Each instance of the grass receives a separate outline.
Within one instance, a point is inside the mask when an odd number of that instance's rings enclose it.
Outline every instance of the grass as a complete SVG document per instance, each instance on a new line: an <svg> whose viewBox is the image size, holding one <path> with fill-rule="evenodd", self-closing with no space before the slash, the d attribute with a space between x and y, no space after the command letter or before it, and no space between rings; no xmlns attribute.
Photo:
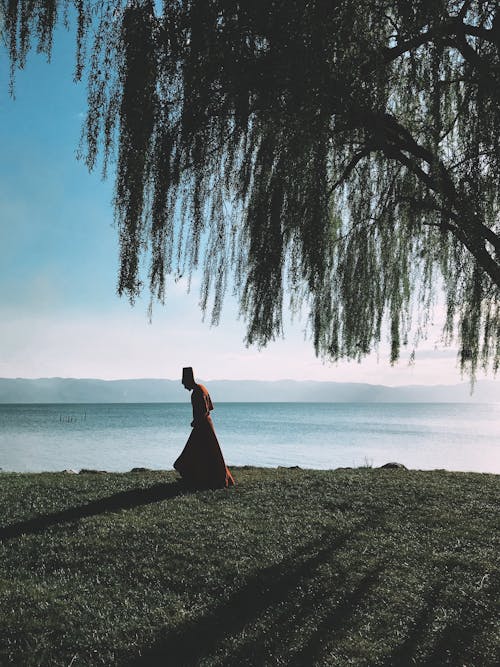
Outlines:
<svg viewBox="0 0 500 667"><path fill-rule="evenodd" d="M370 469L324 471L242 468L234 470L238 486L229 490L187 492L181 488L170 471L114 474L0 473L0 665L37 666L121 665L128 666L185 665L402 666L414 665L492 666L500 663L498 616L498 505L500 478L493 475Z"/></svg>

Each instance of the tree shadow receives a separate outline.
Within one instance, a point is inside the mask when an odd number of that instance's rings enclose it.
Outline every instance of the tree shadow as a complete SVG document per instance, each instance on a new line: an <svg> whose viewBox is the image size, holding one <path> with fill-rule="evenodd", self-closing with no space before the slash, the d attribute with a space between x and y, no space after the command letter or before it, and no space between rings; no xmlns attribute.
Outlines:
<svg viewBox="0 0 500 667"><path fill-rule="evenodd" d="M22 535L39 533L54 525L75 521L80 519L105 513L128 509L161 501L189 493L185 486L176 481L174 482L157 484L146 488L138 488L122 492L90 502L84 505L70 508L54 513L36 517L0 528L0 541L5 541Z"/></svg>
<svg viewBox="0 0 500 667"><path fill-rule="evenodd" d="M474 602L466 601L458 611L458 618L445 625L439 632L435 633L432 628L436 615L436 611L446 587L445 579L440 579L431 586L424 597L424 604L413 622L411 630L407 638L391 652L383 663L381 667L406 667L411 664L417 664L423 667L432 667L450 665L480 664L484 665L491 664L477 657L472 655L474 638L482 632L488 617L488 610L484 608L474 608Z"/></svg>
<svg viewBox="0 0 500 667"><path fill-rule="evenodd" d="M428 589L423 597L423 605L413 621L411 629L405 640L400 644L396 646L392 652L386 658L381 667L406 667L411 664L415 664L416 654L430 631L435 615L435 611L437 603L445 586L444 580L437 580Z"/></svg>
<svg viewBox="0 0 500 667"><path fill-rule="evenodd" d="M352 589L346 592L339 602L329 611L301 649L293 657L289 662L290 667L301 667L316 664L324 653L326 642L331 643L336 641L345 634L348 624L356 612L357 606L365 597L378 580L383 568L382 564L364 574Z"/></svg>
<svg viewBox="0 0 500 667"><path fill-rule="evenodd" d="M232 651L227 665L254 665L275 664L269 660L274 656L279 656L279 660L290 667L303 667L307 665L320 664L327 648L343 637L352 619L356 615L358 605L367 595L378 579L384 566L380 565L363 574L353 585L339 596L327 586L320 594L308 594L282 613L274 613L272 619L273 631L265 638L251 638L239 645L236 651ZM298 650L293 636L298 634L303 636ZM289 598L293 596L293 590L289 590ZM303 582L299 580L297 584L301 586Z"/></svg>
<svg viewBox="0 0 500 667"><path fill-rule="evenodd" d="M486 626L488 617L488 610L484 607L475 608L474 602L469 600L462 605L457 618L445 626L434 642L430 652L422 663L422 667L432 667L436 665L467 665L480 664L484 666L491 665L498 665L499 652L497 644L496 656L491 655L489 659L484 655L480 657L474 654L474 639L481 634Z"/></svg>
<svg viewBox="0 0 500 667"><path fill-rule="evenodd" d="M336 535L326 534L311 542L276 564L257 572L245 581L244 585L234 592L217 606L199 618L187 621L175 630L167 631L163 637L158 637L154 645L143 652L141 656L124 661L129 667L160 667L168 664L185 667L198 664L201 659L212 655L220 650L228 650L222 644L246 632L251 624L257 622L270 610L273 614L273 626L279 624L277 632L280 637L292 627L288 618L279 623L279 613L275 615L275 609L288 604L299 589L306 589L308 581L312 579L315 571L330 560L333 554L352 538L353 531ZM375 577L375 573L370 573L359 582L354 591L348 593L317 633L311 640L311 650L318 649L321 642L320 635L328 625L328 632L332 632L332 625L339 623L361 597L365 594ZM224 664L265 664L265 653L267 649L257 636L250 638L229 651L230 655L224 658ZM316 614L315 599L311 597L301 601L304 614L312 616ZM296 665L311 664L307 660ZM360 524L352 530L363 528Z"/></svg>

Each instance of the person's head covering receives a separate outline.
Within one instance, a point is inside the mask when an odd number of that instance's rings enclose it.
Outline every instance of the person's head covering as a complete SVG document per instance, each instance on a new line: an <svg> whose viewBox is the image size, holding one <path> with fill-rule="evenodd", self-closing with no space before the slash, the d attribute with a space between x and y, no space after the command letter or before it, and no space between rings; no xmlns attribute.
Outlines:
<svg viewBox="0 0 500 667"><path fill-rule="evenodd" d="M182 383L186 385L191 386L195 384L193 372L193 368L191 367L183 367L182 372Z"/></svg>

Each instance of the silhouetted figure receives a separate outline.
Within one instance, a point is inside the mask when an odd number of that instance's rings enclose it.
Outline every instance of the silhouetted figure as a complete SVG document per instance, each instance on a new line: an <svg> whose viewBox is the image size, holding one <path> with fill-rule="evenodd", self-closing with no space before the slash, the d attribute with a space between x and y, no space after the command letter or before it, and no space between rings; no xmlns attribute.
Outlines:
<svg viewBox="0 0 500 667"><path fill-rule="evenodd" d="M192 432L182 452L174 464L174 468L180 473L183 479L188 485L201 488L222 488L234 485L234 480L226 465L217 439L210 413L213 409L213 405L207 390L204 386L195 382L192 367L183 368L182 383L186 389L192 391L191 399L193 411Z"/></svg>

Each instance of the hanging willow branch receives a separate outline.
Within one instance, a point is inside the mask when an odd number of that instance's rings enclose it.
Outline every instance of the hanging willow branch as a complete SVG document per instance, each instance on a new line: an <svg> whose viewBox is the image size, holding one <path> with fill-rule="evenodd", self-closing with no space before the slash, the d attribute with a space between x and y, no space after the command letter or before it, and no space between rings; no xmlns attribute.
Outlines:
<svg viewBox="0 0 500 667"><path fill-rule="evenodd" d="M308 306L315 351L332 359L359 358L369 353L388 329L393 360L397 359L417 311L417 330L425 330L436 287L443 284L447 302L446 340L459 339L461 367L474 375L479 364L497 370L500 357L500 231L499 208L500 140L500 12L497 0L416 0L412 3L389 0L288 1L184 0L1 0L3 38L9 49L12 76L23 65L32 44L49 55L56 21L76 24L75 79L88 75L88 114L83 130L83 154L91 170L101 150L104 164L116 160L115 208L120 244L119 292L133 300L142 288L141 255L148 255L150 292L163 301L167 276L189 275L202 262L202 306L207 309L212 296L212 318L217 322L228 280L233 283L248 325L247 341L264 345L281 332L285 294L294 308Z"/></svg>

